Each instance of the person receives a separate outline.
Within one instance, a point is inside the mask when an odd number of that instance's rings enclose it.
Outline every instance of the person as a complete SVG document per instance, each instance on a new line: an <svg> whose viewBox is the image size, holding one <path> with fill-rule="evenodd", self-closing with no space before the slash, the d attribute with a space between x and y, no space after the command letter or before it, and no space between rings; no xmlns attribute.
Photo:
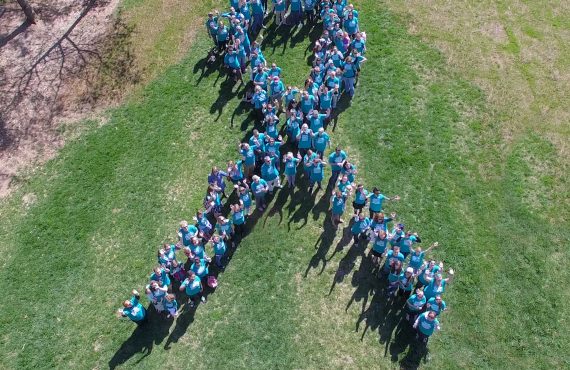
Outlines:
<svg viewBox="0 0 570 370"><path fill-rule="evenodd" d="M372 256L372 262L376 267L384 254L386 250L388 243L387 233L381 230L379 230L372 233L372 244L371 251L370 255ZM358 215L354 217L358 217L363 214Z"/></svg>
<svg viewBox="0 0 570 370"><path fill-rule="evenodd" d="M341 171L341 175L346 175L351 183L355 183L355 176L357 173L357 169L355 165L346 160L343 164Z"/></svg>
<svg viewBox="0 0 570 370"><path fill-rule="evenodd" d="M337 184L337 188L344 194L350 196L352 193L352 185L347 176L342 176L339 180Z"/></svg>
<svg viewBox="0 0 570 370"><path fill-rule="evenodd" d="M178 304L176 300L176 298L174 294L167 294L165 298L164 305L168 313L167 319L168 318L174 318L178 317Z"/></svg>
<svg viewBox="0 0 570 370"><path fill-rule="evenodd" d="M261 164L262 160L265 155L265 134L260 132L256 129L254 129L251 136L249 140L249 145L254 150L257 163Z"/></svg>
<svg viewBox="0 0 570 370"><path fill-rule="evenodd" d="M211 214L215 216L219 215L222 211L222 205L221 201L222 197L222 189L215 185L211 184L208 187L203 203L206 213Z"/></svg>
<svg viewBox="0 0 570 370"><path fill-rule="evenodd" d="M218 169L218 167L214 166L211 171L211 172L208 176L207 180L209 185L215 186L219 188L221 190L222 196L222 197L227 198L227 196L225 192L226 184L224 179L228 177L228 173L225 172Z"/></svg>
<svg viewBox="0 0 570 370"><path fill-rule="evenodd" d="M147 297L152 303L156 311L160 314L164 309L164 297L167 295L168 287L162 284L157 281L152 280L145 288L145 292Z"/></svg>
<svg viewBox="0 0 570 370"><path fill-rule="evenodd" d="M239 202L242 207L244 212L245 212L244 217L246 217L250 215L250 209L252 202L252 200L250 192L250 188L247 182L247 180L244 180L243 185L238 187L238 192Z"/></svg>
<svg viewBox="0 0 570 370"><path fill-rule="evenodd" d="M352 204L353 206L355 216L356 215L362 214L362 210L365 206L368 200L368 191L364 188L363 184L358 184L356 187L354 194L354 199Z"/></svg>
<svg viewBox="0 0 570 370"><path fill-rule="evenodd" d="M266 202L265 198L268 191L269 190L267 182L256 175L254 175L252 185L251 183L251 188L254 194L257 209L262 212L266 209Z"/></svg>
<svg viewBox="0 0 570 370"><path fill-rule="evenodd" d="M399 286L399 279L402 272L403 264L401 260L395 259L391 259L389 266L388 282L387 297L395 297Z"/></svg>
<svg viewBox="0 0 570 370"><path fill-rule="evenodd" d="M342 165L347 158L346 152L339 147L337 147L334 152L331 153L328 158L328 161L331 166L332 173L329 182L329 186L333 186L337 181L342 169Z"/></svg>
<svg viewBox="0 0 570 370"><path fill-rule="evenodd" d="M265 116L263 123L265 125L266 129L266 133L269 138L274 139L274 140L279 138L279 131L278 126L280 121L279 120L276 115L271 114Z"/></svg>
<svg viewBox="0 0 570 370"><path fill-rule="evenodd" d="M198 299L205 303L205 297L201 296L202 289L201 279L191 270L190 270L186 279L182 283L179 289L181 292L184 291L188 297L190 301L190 307L194 307Z"/></svg>
<svg viewBox="0 0 570 370"><path fill-rule="evenodd" d="M218 46L217 37L218 18L219 14L216 10L214 15L212 12L208 13L208 17L205 23L208 33L212 39L214 43L215 46Z"/></svg>
<svg viewBox="0 0 570 370"><path fill-rule="evenodd" d="M237 246L241 240L245 232L245 218L244 209L241 202L236 204L230 205L232 221L234 236L235 236L234 245Z"/></svg>
<svg viewBox="0 0 570 370"><path fill-rule="evenodd" d="M311 147L312 143L312 138L313 134L311 130L309 128L307 124L303 124L301 127L301 130L297 136L296 140L298 149L301 156L304 156Z"/></svg>
<svg viewBox="0 0 570 370"><path fill-rule="evenodd" d="M209 273L208 264L207 260L196 255L194 258L193 264L191 265L190 270L196 274L200 279L202 281L206 281L207 278Z"/></svg>
<svg viewBox="0 0 570 370"><path fill-rule="evenodd" d="M132 292L132 296L130 300L125 300L123 303L123 307L118 310L119 317L127 317L138 325L144 324L148 320L145 308L144 308L140 302L140 295L137 290L133 289Z"/></svg>
<svg viewBox="0 0 570 370"><path fill-rule="evenodd" d="M285 0L273 0L275 17L275 23L276 23L278 27L282 25L285 20L285 16L287 8L287 1Z"/></svg>
<svg viewBox="0 0 570 370"><path fill-rule="evenodd" d="M397 217L397 213L391 213L390 217L385 216L383 212L379 212L381 213L375 213L372 219L371 229L377 231L377 230L381 230L385 232L386 233L388 233L388 224L392 221Z"/></svg>
<svg viewBox="0 0 570 370"><path fill-rule="evenodd" d="M243 163L246 177L249 179L252 177L255 169L256 157L255 151L256 147L252 147L247 143L239 143L239 149L242 156Z"/></svg>
<svg viewBox="0 0 570 370"><path fill-rule="evenodd" d="M320 190L322 186L322 181L324 177L324 166L326 165L320 158L316 157L316 153L313 153L309 150L305 156L308 157L310 152L312 157L313 155L314 157L311 163L309 161L310 165L309 187L308 189L309 193L313 193L313 189L315 182Z"/></svg>
<svg viewBox="0 0 570 370"><path fill-rule="evenodd" d="M349 13L348 12L347 17L344 21L343 26L349 36L354 37L355 37L359 30L359 25L358 18L355 18L353 13Z"/></svg>
<svg viewBox="0 0 570 370"><path fill-rule="evenodd" d="M309 91L305 90L302 93L300 101L300 105L301 111L305 117L308 116L309 112L314 109L315 106L317 102L317 98L312 94L309 93Z"/></svg>
<svg viewBox="0 0 570 370"><path fill-rule="evenodd" d="M416 293L410 296L406 301L406 318L409 323L413 325L418 316L423 310L426 303L426 299L422 289L416 289Z"/></svg>
<svg viewBox="0 0 570 370"><path fill-rule="evenodd" d="M454 277L454 270L450 268L449 273L449 277L443 279L442 274L440 273L436 273L433 278L427 277L425 278L429 283L424 289L424 294L428 300L433 297L437 295L442 295L445 291L446 285L451 282Z"/></svg>
<svg viewBox="0 0 570 370"><path fill-rule="evenodd" d="M218 50L220 53L224 52L227 46L229 37L229 30L224 24L222 20L219 20L218 25L216 32L216 37Z"/></svg>
<svg viewBox="0 0 570 370"><path fill-rule="evenodd" d="M400 251L398 246L394 246L392 249L385 253L386 260L384 265L383 272L384 274L388 274L392 265L397 261L399 261L403 263L405 259L403 255Z"/></svg>
<svg viewBox="0 0 570 370"><path fill-rule="evenodd" d="M261 174L267 185L268 192L272 195L274 188L280 188L282 187L280 183L279 172L276 167L275 163L277 162L277 158L272 158L268 156L265 156L263 165L261 167Z"/></svg>
<svg viewBox="0 0 570 370"><path fill-rule="evenodd" d="M297 166L302 157L299 153L295 159L292 152L288 152L283 159L283 163L285 164L285 168L284 173L285 173L289 188L291 189L295 187L295 180L296 176Z"/></svg>
<svg viewBox="0 0 570 370"><path fill-rule="evenodd" d="M415 288L421 288L428 285L434 275L441 269L443 269L443 264L441 263L437 266L436 261L432 260L428 262L424 262L419 272L418 277L418 281Z"/></svg>
<svg viewBox="0 0 570 370"><path fill-rule="evenodd" d="M330 147L330 137L325 131L323 127L322 126L314 136L313 134L313 141L312 145L319 158L323 158L326 148Z"/></svg>
<svg viewBox="0 0 570 370"><path fill-rule="evenodd" d="M418 316L413 326L414 329L417 329L417 340L424 345L427 345L430 336L436 331L441 329L439 322L434 311L428 311Z"/></svg>
<svg viewBox="0 0 570 370"><path fill-rule="evenodd" d="M426 309L429 311L433 311L437 314L435 315L438 316L444 311L448 308L446 304L444 300L443 302L442 296L438 294L438 295L429 299L426 304Z"/></svg>
<svg viewBox="0 0 570 370"><path fill-rule="evenodd" d="M414 269L414 274L418 274L422 265L423 265L425 255L434 248L435 248L440 244L437 242L435 242L431 244L429 248L424 251L423 252L421 247L416 247L413 253L412 252L410 256L409 267L410 267Z"/></svg>
<svg viewBox="0 0 570 370"><path fill-rule="evenodd" d="M336 228L338 224L344 222L341 217L345 209L347 195L343 194L338 190L336 190L331 198L331 221L332 225Z"/></svg>
<svg viewBox="0 0 570 370"><path fill-rule="evenodd" d="M276 102L276 108L280 111L282 111L282 101L283 95L285 91L285 87L283 83L280 79L279 76L273 76L269 85L271 100L272 102Z"/></svg>
<svg viewBox="0 0 570 370"><path fill-rule="evenodd" d="M227 170L228 176L231 182L235 185L241 184L244 179L243 167L243 163L242 159L237 161L229 161L228 164L228 168Z"/></svg>
<svg viewBox="0 0 570 370"><path fill-rule="evenodd" d="M384 200L390 201L394 200L398 200L401 198L397 195L390 198L381 193L377 187L373 187L373 193L368 196L370 201L369 212L370 210L370 218L374 217L374 213L378 213L382 212L382 208Z"/></svg>
<svg viewBox="0 0 570 370"><path fill-rule="evenodd" d="M185 270L183 265L176 260L172 260L172 265L170 269L170 274L174 280L178 283L181 283L186 277L186 270Z"/></svg>
<svg viewBox="0 0 570 370"><path fill-rule="evenodd" d="M414 286L414 279L415 277L413 268L407 267L404 272L401 273L398 279L398 295L403 298L407 300L409 298Z"/></svg>
<svg viewBox="0 0 570 370"><path fill-rule="evenodd" d="M240 58L238 50L234 48L234 46L230 45L227 47L227 51L224 57L224 65L228 68L229 72L227 76L233 76L234 81L240 80L243 84L242 70L242 66L240 62Z"/></svg>
<svg viewBox="0 0 570 370"><path fill-rule="evenodd" d="M317 2L317 0L303 0L303 5L305 14L306 22L310 24L314 22L315 16L315 6Z"/></svg>
<svg viewBox="0 0 570 370"><path fill-rule="evenodd" d="M400 240L399 242L401 251L404 255L407 259L407 257L411 252L415 243L421 243L421 239L417 233L412 233L412 232L408 230Z"/></svg>
<svg viewBox="0 0 570 370"><path fill-rule="evenodd" d="M224 240L218 235L214 235L211 241L212 243L213 250L214 254L214 259L215 263L218 268L223 269L225 268L224 264L224 260L227 249Z"/></svg>
<svg viewBox="0 0 570 370"><path fill-rule="evenodd" d="M262 28L265 28L264 24L263 24L265 13L266 6L264 4L261 0L250 0L252 8L252 12L253 20L251 28L250 28L252 35L256 35L260 32Z"/></svg>
<svg viewBox="0 0 570 370"><path fill-rule="evenodd" d="M365 237L366 233L369 228L371 223L370 219L364 216L364 213L359 215L355 215L353 219L354 221L351 227L351 231L353 238L354 244L358 244L360 238Z"/></svg>
<svg viewBox="0 0 570 370"><path fill-rule="evenodd" d="M351 56L347 56L342 66L342 78L344 90L348 95L351 100L355 94L354 87L356 72L356 68L353 62L353 58Z"/></svg>
<svg viewBox="0 0 570 370"><path fill-rule="evenodd" d="M328 115L324 114L320 114L318 110L314 109L309 116L308 120L310 125L310 129L312 133L316 133L320 129L324 127L324 121Z"/></svg>
<svg viewBox="0 0 570 370"><path fill-rule="evenodd" d="M159 265L154 268L153 271L150 276L150 281L154 281L158 282L162 286L164 286L168 288L171 284L171 281L168 272L170 271L165 268Z"/></svg>
<svg viewBox="0 0 570 370"><path fill-rule="evenodd" d="M289 26L296 26L303 22L303 20L302 5L301 0L289 0L290 6L290 12L288 17L287 18L287 22Z"/></svg>
<svg viewBox="0 0 570 370"><path fill-rule="evenodd" d="M158 250L157 256L159 265L166 269L170 269L173 261L176 260L176 250L180 248L179 244L172 244L164 243L162 248Z"/></svg>
<svg viewBox="0 0 570 370"><path fill-rule="evenodd" d="M231 243L230 246L233 247L235 246L233 240L233 229L232 224L229 219L225 218L224 216L220 215L217 219L216 226L216 230L221 239L226 243Z"/></svg>
<svg viewBox="0 0 570 370"><path fill-rule="evenodd" d="M192 258L198 257L201 258L208 258L206 254L202 239L198 237L193 237L192 239L192 243L190 247L191 252L192 254Z"/></svg>
<svg viewBox="0 0 570 370"><path fill-rule="evenodd" d="M180 227L178 231L178 235L179 241L181 241L184 246L189 246L191 243L191 238L198 233L198 229L193 225L189 225L187 221L183 219L180 223Z"/></svg>
<svg viewBox="0 0 570 370"><path fill-rule="evenodd" d="M212 233L213 229L213 227L203 211L199 210L198 210L195 217L193 218L196 220L199 231L199 234L207 240L209 239Z"/></svg>
<svg viewBox="0 0 570 370"><path fill-rule="evenodd" d="M267 102L268 98L267 96L267 92L261 87L263 86L255 86L254 91L254 93L251 99L251 101L254 107L255 116L259 119L263 118L263 113L262 111L264 106Z"/></svg>

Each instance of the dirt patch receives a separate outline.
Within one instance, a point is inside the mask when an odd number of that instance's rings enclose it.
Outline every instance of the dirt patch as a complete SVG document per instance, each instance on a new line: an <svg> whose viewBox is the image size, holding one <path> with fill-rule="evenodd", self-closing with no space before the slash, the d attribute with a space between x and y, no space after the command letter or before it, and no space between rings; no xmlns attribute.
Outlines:
<svg viewBox="0 0 570 370"><path fill-rule="evenodd" d="M26 23L23 13L16 2L0 5L0 197L5 196L10 190L11 179L18 171L32 163L44 161L52 157L63 144L63 139L58 130L59 124L65 120L82 118L93 111L93 101L85 102L82 98L88 76L85 72L90 66L100 64L103 57L101 53L105 47L105 37L112 28L112 16L119 0L39 0L30 2L37 13L35 26Z"/></svg>

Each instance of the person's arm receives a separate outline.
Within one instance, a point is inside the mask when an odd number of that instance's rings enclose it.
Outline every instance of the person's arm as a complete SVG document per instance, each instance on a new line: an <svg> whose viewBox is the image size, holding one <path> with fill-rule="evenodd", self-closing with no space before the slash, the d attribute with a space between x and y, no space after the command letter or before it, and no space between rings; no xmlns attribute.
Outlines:
<svg viewBox="0 0 570 370"><path fill-rule="evenodd" d="M417 329L421 315L418 315L417 319L416 320L413 325L413 328L416 329Z"/></svg>
<svg viewBox="0 0 570 370"><path fill-rule="evenodd" d="M431 244L429 248L428 248L424 251L424 255L431 251L431 250L435 248L439 245L438 242L435 242Z"/></svg>
<svg viewBox="0 0 570 370"><path fill-rule="evenodd" d="M452 282L454 278L455 274L454 275L454 270L452 269L450 269L448 273L448 277L444 279L443 279L447 284Z"/></svg>

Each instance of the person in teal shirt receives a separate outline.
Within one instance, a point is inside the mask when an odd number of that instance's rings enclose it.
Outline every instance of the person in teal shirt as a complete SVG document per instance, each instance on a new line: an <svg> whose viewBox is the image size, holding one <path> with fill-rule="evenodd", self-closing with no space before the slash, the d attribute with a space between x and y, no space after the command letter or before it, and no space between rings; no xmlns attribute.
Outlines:
<svg viewBox="0 0 570 370"><path fill-rule="evenodd" d="M428 262L424 262L420 270L418 277L418 281L415 288L420 288L428 285L433 277L439 270L443 268L443 264L436 265L436 261L432 260Z"/></svg>
<svg viewBox="0 0 570 370"><path fill-rule="evenodd" d="M224 258L227 251L227 248L225 243L223 239L218 235L214 235L211 240L214 256L214 260L217 267L221 269L224 269Z"/></svg>
<svg viewBox="0 0 570 370"><path fill-rule="evenodd" d="M208 33L213 40L214 41L214 45L218 46L217 38L218 16L219 14L216 10L215 14L210 12L209 14L208 12L208 18L205 23L206 28L208 32Z"/></svg>
<svg viewBox="0 0 570 370"><path fill-rule="evenodd" d="M312 138L313 134L311 130L309 129L307 124L303 124L299 133L296 139L297 139L297 146L299 150L300 156L304 156L311 147L312 145Z"/></svg>
<svg viewBox="0 0 570 370"><path fill-rule="evenodd" d="M399 244L402 252L406 258L411 252L413 248L413 245L417 243L421 243L421 239L417 233L412 233L411 231L407 231L401 239L400 238Z"/></svg>
<svg viewBox="0 0 570 370"><path fill-rule="evenodd" d="M314 156L312 162L306 161L304 163L310 163L309 189L308 187L308 192L312 194L315 183L318 185L318 189L322 188L322 183L324 176L324 166L326 165L321 159L316 156L310 149L305 156L309 158L309 153L311 153L311 156Z"/></svg>
<svg viewBox="0 0 570 370"><path fill-rule="evenodd" d="M343 25L345 30L349 35L349 36L354 37L357 33L359 30L359 25L358 18L355 18L353 13L348 13L347 16L348 16L344 21Z"/></svg>
<svg viewBox="0 0 570 370"><path fill-rule="evenodd" d="M168 311L168 315L167 318L174 318L178 317L179 312L178 311L178 304L176 300L176 298L174 294L167 294L165 298L164 305L167 311Z"/></svg>
<svg viewBox="0 0 570 370"><path fill-rule="evenodd" d="M415 294L411 295L406 302L406 318L408 322L413 325L418 315L422 312L424 307L426 303L426 299L424 295L423 290L417 289Z"/></svg>
<svg viewBox="0 0 570 370"><path fill-rule="evenodd" d="M325 131L323 127L322 126L314 136L313 134L313 147L318 156L322 159L324 155L325 150L329 147L330 147L330 137Z"/></svg>
<svg viewBox="0 0 570 370"><path fill-rule="evenodd" d="M344 222L341 217L345 210L347 196L339 191L337 189L331 198L331 219L332 225L336 228L339 224Z"/></svg>
<svg viewBox="0 0 570 370"><path fill-rule="evenodd" d="M268 186L267 182L256 175L254 175L252 185L251 183L251 188L254 194L256 203L256 207L262 212L266 209L266 202L265 198L268 191Z"/></svg>
<svg viewBox="0 0 570 370"><path fill-rule="evenodd" d="M266 4L265 4L260 0L250 0L251 5L252 9L253 20L251 30L253 36L257 35L261 30L261 29L265 27L263 23L264 20Z"/></svg>
<svg viewBox="0 0 570 370"><path fill-rule="evenodd" d="M216 230L221 239L226 243L231 243L230 246L234 248L233 241L233 231L232 222L228 219L221 215L217 217Z"/></svg>
<svg viewBox="0 0 570 370"><path fill-rule="evenodd" d="M369 209L371 218L375 216L373 214L382 212L382 207L385 200L389 201L394 200L398 200L401 198L397 195L391 198L384 195L380 193L380 190L376 187L373 188L373 193L369 195L370 204Z"/></svg>
<svg viewBox="0 0 570 370"><path fill-rule="evenodd" d="M289 188L291 189L295 187L295 182L297 167L298 164L301 159L301 155L299 153L295 159L292 152L288 152L286 156L283 159L283 163L285 164L285 168L284 172L286 176Z"/></svg>
<svg viewBox="0 0 570 370"><path fill-rule="evenodd" d="M216 33L216 37L218 49L219 52L224 52L226 48L228 42L229 36L229 31L228 29L221 20L219 20L217 29Z"/></svg>
<svg viewBox="0 0 570 370"><path fill-rule="evenodd" d="M276 108L280 110L282 110L282 99L285 92L285 87L283 83L280 79L279 76L274 76L270 78L269 90L270 88L271 100L272 102L276 102Z"/></svg>
<svg viewBox="0 0 570 370"><path fill-rule="evenodd" d="M209 273L208 264L206 259L196 256L194 257L194 261L192 264L190 268L202 281L205 281Z"/></svg>
<svg viewBox="0 0 570 370"><path fill-rule="evenodd" d="M334 185L337 181L342 169L344 162L347 158L347 153L339 147L337 147L334 152L331 153L328 158L328 161L331 166L332 173L329 182L329 186Z"/></svg>
<svg viewBox="0 0 570 370"><path fill-rule="evenodd" d="M249 216L250 212L250 208L252 204L252 199L251 197L249 185L248 185L246 180L244 180L243 184L244 185L239 187L239 194L238 194L241 206L243 207L243 211L245 212L245 217Z"/></svg>
<svg viewBox="0 0 570 370"><path fill-rule="evenodd" d="M271 138L276 139L279 137L279 131L278 127L280 120L273 115L267 115L264 120L264 124L266 128L266 132L267 136Z"/></svg>
<svg viewBox="0 0 570 370"><path fill-rule="evenodd" d="M415 274L419 273L420 269L422 266L424 262L424 258L427 253L438 246L438 242L433 242L435 243L431 244L429 248L424 251L423 252L421 247L416 247L413 253L410 254L410 257L409 266L413 268L414 270L414 274Z"/></svg>
<svg viewBox="0 0 570 370"><path fill-rule="evenodd" d="M435 312L429 311L418 316L413 326L414 329L417 329L417 338L422 344L427 345L429 338L436 330L440 330L440 325L438 320L437 320Z"/></svg>
<svg viewBox="0 0 570 370"><path fill-rule="evenodd" d="M436 273L433 278L426 277L426 279L429 283L424 289L424 294L428 300L433 297L437 295L441 295L445 292L446 284L452 280L454 276L454 270L450 268L449 273L449 277L443 280L441 273Z"/></svg>
<svg viewBox="0 0 570 370"><path fill-rule="evenodd" d="M372 233L372 245L370 254L372 258L372 262L374 266L378 266L378 264L386 250L388 243L387 235L384 231L380 230Z"/></svg>
<svg viewBox="0 0 570 370"><path fill-rule="evenodd" d="M128 317L132 321L139 325L143 324L148 320L145 309L140 302L140 295L137 290L132 289L132 296L130 300L125 300L123 303L123 308L118 310L118 314L122 317Z"/></svg>
<svg viewBox="0 0 570 370"><path fill-rule="evenodd" d="M394 260L390 263L389 268L388 280L387 297L395 297L399 286L399 279L402 272L403 263L399 260Z"/></svg>
<svg viewBox="0 0 570 370"><path fill-rule="evenodd" d="M344 90L348 95L350 99L354 96L354 88L356 73L356 68L354 64L352 56L347 56L344 61L342 65L342 77Z"/></svg>
<svg viewBox="0 0 570 370"><path fill-rule="evenodd" d="M245 232L245 213L244 208L241 202L230 206L232 222L234 229L234 233L235 237L234 244L237 246L240 242Z"/></svg>
<svg viewBox="0 0 570 370"><path fill-rule="evenodd" d="M313 133L320 131L318 130L324 127L324 122L328 115L324 114L319 114L319 111L315 109L311 113L308 117L308 120L310 124L310 128Z"/></svg>
<svg viewBox="0 0 570 370"><path fill-rule="evenodd" d="M245 169L245 173L247 178L252 178L255 167L256 159L255 151L256 147L252 147L247 143L240 143L239 147Z"/></svg>
<svg viewBox="0 0 570 370"><path fill-rule="evenodd" d="M338 182L337 185L338 190L339 190L344 194L350 196L352 192L352 185L347 176L342 176Z"/></svg>
<svg viewBox="0 0 570 370"><path fill-rule="evenodd" d="M180 227L178 231L178 237L184 246L189 246L191 243L191 238L198 233L198 229L193 225L189 225L187 221L184 220L180 222Z"/></svg>
<svg viewBox="0 0 570 370"><path fill-rule="evenodd" d="M314 109L316 102L316 98L312 95L310 95L308 91L303 91L300 101L301 110L304 115L308 115L311 110Z"/></svg>
<svg viewBox="0 0 570 370"><path fill-rule="evenodd" d="M149 276L151 281L156 281L162 283L162 285L166 286L170 286L171 282L170 278L166 270L166 269L161 266L157 266L153 269L153 273Z"/></svg>
<svg viewBox="0 0 570 370"><path fill-rule="evenodd" d="M201 293L203 289L200 277L195 274L192 270L188 271L188 276L182 283L179 288L180 292L184 291L189 298L190 302L190 307L194 307L197 303L198 299L205 303L206 301L205 297L201 296Z"/></svg>
<svg viewBox="0 0 570 370"><path fill-rule="evenodd" d="M398 279L399 287L399 295L403 298L408 299L413 289L415 276L414 273L413 268L407 267L405 271L401 273Z"/></svg>
<svg viewBox="0 0 570 370"><path fill-rule="evenodd" d="M296 110L292 109L290 112L290 116L287 120L286 127L287 134L289 138L289 142L294 145L297 144L297 138L300 133L300 126L302 123L302 117L298 114Z"/></svg>
<svg viewBox="0 0 570 370"><path fill-rule="evenodd" d="M289 26L297 26L300 22L301 24L303 16L302 9L302 5L301 0L289 0L290 4L290 12L288 17L287 18L287 22Z"/></svg>
<svg viewBox="0 0 570 370"><path fill-rule="evenodd" d="M270 194L273 193L274 188L281 188L280 180L279 176L279 172L277 169L275 164L277 160L268 156L264 157L264 162L261 168L261 172L262 178L267 184L268 191Z"/></svg>
<svg viewBox="0 0 570 370"><path fill-rule="evenodd" d="M324 113L325 119L326 117L327 119L331 112L332 108L332 104L334 93L334 89L330 91L324 83L320 88L319 93L319 100L320 112Z"/></svg>
<svg viewBox="0 0 570 370"><path fill-rule="evenodd" d="M399 261L403 263L405 259L403 255L400 251L398 246L394 246L393 248L386 253L386 258L385 263L383 268L383 272L386 274L390 271L390 267L397 261Z"/></svg>
<svg viewBox="0 0 570 370"><path fill-rule="evenodd" d="M243 167L243 162L242 160L241 160L234 161L229 161L228 164L227 173L230 180L234 185L238 184L242 182L244 178Z"/></svg>
<svg viewBox="0 0 570 370"><path fill-rule="evenodd" d="M351 227L351 231L353 238L354 244L358 244L360 238L365 236L370 226L370 219L366 217L362 214L354 217L354 221Z"/></svg>
<svg viewBox="0 0 570 370"><path fill-rule="evenodd" d="M435 295L437 296L431 298L427 301L426 308L427 311L432 311L436 313L436 316L438 316L444 311L448 308L445 302L442 298L441 295Z"/></svg>
<svg viewBox="0 0 570 370"><path fill-rule="evenodd" d="M364 188L363 184L358 184L356 187L354 194L353 207L355 215L359 215L362 211L362 210L365 206L368 200L368 191Z"/></svg>

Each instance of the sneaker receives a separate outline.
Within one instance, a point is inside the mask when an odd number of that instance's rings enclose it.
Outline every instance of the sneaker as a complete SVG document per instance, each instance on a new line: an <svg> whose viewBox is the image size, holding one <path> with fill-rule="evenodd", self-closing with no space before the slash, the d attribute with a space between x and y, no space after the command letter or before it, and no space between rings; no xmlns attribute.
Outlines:
<svg viewBox="0 0 570 370"><path fill-rule="evenodd" d="M195 306L194 302L192 300L189 304L190 309L191 308L194 308Z"/></svg>
<svg viewBox="0 0 570 370"><path fill-rule="evenodd" d="M343 219L339 219L339 223L344 223L344 220Z"/></svg>
<svg viewBox="0 0 570 370"><path fill-rule="evenodd" d="M205 297L203 295L201 298L201 302L204 303L206 303L207 302Z"/></svg>

